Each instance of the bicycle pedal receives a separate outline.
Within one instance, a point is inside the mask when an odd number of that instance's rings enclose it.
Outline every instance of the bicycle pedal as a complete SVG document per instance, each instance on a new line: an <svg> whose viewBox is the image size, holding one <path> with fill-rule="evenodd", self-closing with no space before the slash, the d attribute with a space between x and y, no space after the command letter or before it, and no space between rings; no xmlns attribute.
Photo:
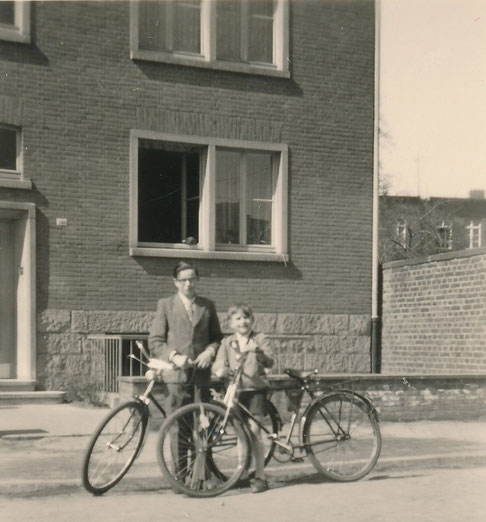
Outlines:
<svg viewBox="0 0 486 522"><path fill-rule="evenodd" d="M302 457L291 457L290 461L294 463L299 463L304 462L304 458Z"/></svg>

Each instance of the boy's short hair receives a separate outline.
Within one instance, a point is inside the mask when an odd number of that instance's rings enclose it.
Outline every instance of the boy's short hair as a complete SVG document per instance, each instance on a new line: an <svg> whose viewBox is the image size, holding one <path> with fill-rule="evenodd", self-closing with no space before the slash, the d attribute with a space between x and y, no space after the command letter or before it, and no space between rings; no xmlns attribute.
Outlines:
<svg viewBox="0 0 486 522"><path fill-rule="evenodd" d="M199 274L197 268L193 266L193 265L189 263L184 261L181 261L174 267L173 272L173 278L176 280L179 273L185 270L193 270L198 278Z"/></svg>
<svg viewBox="0 0 486 522"><path fill-rule="evenodd" d="M234 315L238 313L242 313L245 317L254 318L254 315L251 307L246 303L237 303L230 306L227 313L227 318L229 319Z"/></svg>

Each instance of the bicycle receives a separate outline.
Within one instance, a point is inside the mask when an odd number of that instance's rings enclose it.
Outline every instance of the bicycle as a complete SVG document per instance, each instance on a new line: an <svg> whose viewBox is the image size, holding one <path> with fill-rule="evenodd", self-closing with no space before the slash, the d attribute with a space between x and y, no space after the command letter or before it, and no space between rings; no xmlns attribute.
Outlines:
<svg viewBox="0 0 486 522"><path fill-rule="evenodd" d="M287 434L280 435L281 422L274 406L269 420L271 428L257 419L238 401L237 394L243 368L243 359L232 375L222 403L196 403L187 405L177 410L167 417L158 434L157 455L162 474L175 490L193 497L209 497L219 495L234 486L248 469L250 462L250 440L248 420L253 420L262 429L269 444L265 459L267 463L273 455L279 461L289 460L300 461L306 454L318 473L330 480L344 482L359 480L369 473L377 462L381 449L381 436L377 413L370 399L349 389L331 387L317 395L315 376L318 370L302 371L288 369L284 372L297 382L300 389ZM291 441L299 417L300 421L297 446ZM305 395L310 396L310 402L300 416ZM179 436L180 432L186 433L184 437Z"/></svg>
<svg viewBox="0 0 486 522"><path fill-rule="evenodd" d="M153 387L164 369L170 369L173 365L157 359L151 359L140 340L135 342L146 360L139 359L132 354L129 356L150 369L146 374L147 386L143 394L121 404L109 412L96 429L89 442L83 458L82 473L82 483L86 490L95 495L102 495L118 483L126 474L141 451L147 436L150 416L149 404L153 403L163 417L166 418L166 412L152 394Z"/></svg>
<svg viewBox="0 0 486 522"><path fill-rule="evenodd" d="M152 359L140 341L135 341L145 360L137 358L133 354L129 356L150 369L146 374L147 386L142 394L117 406L108 413L98 426L90 439L84 454L82 464L82 484L87 491L97 496L105 493L116 485L127 473L142 450L149 430L150 414L149 404L153 404L164 419L168 415L152 393L154 387L164 369L173 369L172 364L156 359ZM272 456L267 454L266 463Z"/></svg>

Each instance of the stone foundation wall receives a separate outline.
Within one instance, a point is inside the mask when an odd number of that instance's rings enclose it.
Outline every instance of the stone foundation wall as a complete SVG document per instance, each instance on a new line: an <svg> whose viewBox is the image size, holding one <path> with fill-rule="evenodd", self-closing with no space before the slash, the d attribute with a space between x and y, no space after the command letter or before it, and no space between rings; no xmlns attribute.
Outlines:
<svg viewBox="0 0 486 522"><path fill-rule="evenodd" d="M264 313L256 315L255 330L267 333L273 341L276 358L274 373L279 374L285 367L316 368L325 373L368 373L370 369L370 317L366 315L340 314L295 314ZM89 377L91 373L92 350L96 349L95 344L87 336L95 334L147 334L153 318L153 312L133 312L62 310L48 309L38 315L37 328L37 379L39 387L53 390L64 389L75 378ZM229 333L225 315L220 313L220 320L223 331Z"/></svg>

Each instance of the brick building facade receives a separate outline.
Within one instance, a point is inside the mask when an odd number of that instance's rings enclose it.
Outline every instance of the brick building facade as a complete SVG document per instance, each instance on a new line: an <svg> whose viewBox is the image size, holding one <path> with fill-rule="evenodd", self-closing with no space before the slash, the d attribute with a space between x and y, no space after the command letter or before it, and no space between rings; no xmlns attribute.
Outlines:
<svg viewBox="0 0 486 522"><path fill-rule="evenodd" d="M425 199L418 197L380 195L379 211L380 235L379 245L381 262L425 256L445 252L484 247L486 243L486 201L483 190L471 191L470 198L447 198L433 197Z"/></svg>
<svg viewBox="0 0 486 522"><path fill-rule="evenodd" d="M277 349L291 362L316 364L327 371L369 371L369 331L371 300L371 252L374 109L374 2L363 0L262 1L262 12L253 13L256 4L234 3L241 12L219 12L218 3L205 0L180 4L156 13L142 4L123 2L7 2L0 14L0 128L2 158L0 166L0 235L2 242L2 295L0 379L28 382L50 389L59 389L68 375L89 373L91 361L89 334L146 334L157 299L174 291L170 274L176 259L192 258L201 272L200 292L214 300L221 315L234 299L249 301L257 313L260 328L274 335ZM244 49L236 60L230 38L238 19ZM169 34L162 43L156 28L162 19ZM217 19L226 20L233 29L225 32ZM239 174L238 186L227 172ZM250 174L257 169L257 182Z"/></svg>

